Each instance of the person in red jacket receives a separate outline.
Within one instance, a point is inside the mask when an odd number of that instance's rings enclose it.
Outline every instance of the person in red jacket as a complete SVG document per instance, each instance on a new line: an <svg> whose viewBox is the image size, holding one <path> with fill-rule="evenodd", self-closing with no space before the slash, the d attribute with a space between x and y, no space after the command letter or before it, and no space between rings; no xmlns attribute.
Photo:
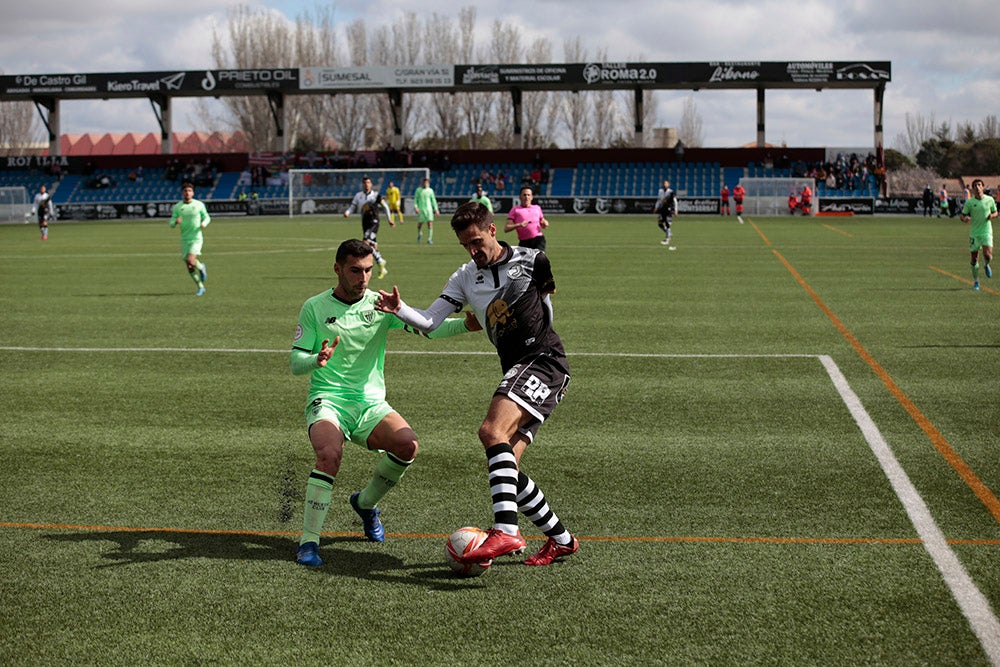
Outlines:
<svg viewBox="0 0 1000 667"><path fill-rule="evenodd" d="M807 185L803 187L801 194L801 207L803 215L807 216L811 215L812 192L809 186Z"/></svg>
<svg viewBox="0 0 1000 667"><path fill-rule="evenodd" d="M730 192L728 186L725 184L723 184L720 193L721 204L720 211L723 215L730 215L730 211L729 200Z"/></svg>
<svg viewBox="0 0 1000 667"><path fill-rule="evenodd" d="M739 182L734 188L732 192L735 204L735 208L738 219L742 223L743 202L745 195L745 189Z"/></svg>
<svg viewBox="0 0 1000 667"><path fill-rule="evenodd" d="M788 207L790 215L794 215L799 203L798 197L794 191L789 192L788 201Z"/></svg>

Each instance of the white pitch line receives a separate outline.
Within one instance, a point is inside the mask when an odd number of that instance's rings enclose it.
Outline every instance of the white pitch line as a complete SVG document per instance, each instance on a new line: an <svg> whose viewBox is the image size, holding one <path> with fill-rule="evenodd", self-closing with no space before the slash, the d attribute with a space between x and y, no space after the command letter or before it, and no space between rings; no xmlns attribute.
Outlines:
<svg viewBox="0 0 1000 667"><path fill-rule="evenodd" d="M568 356L600 356L626 358L814 358L820 360L831 380L868 443L925 547L993 665L1000 665L1000 624L987 599L977 587L950 546L941 530L934 520L926 504L895 457L878 428L830 355L800 354L667 354L645 353L585 353L572 354ZM134 347L111 348L0 346L0 350L11 351L108 352L256 353L287 354L289 350L224 348ZM487 351L396 351L389 354L436 355L494 355Z"/></svg>
<svg viewBox="0 0 1000 667"><path fill-rule="evenodd" d="M55 352L166 352L189 353L244 353L267 354L288 354L291 349L219 348L157 347L51 347L29 346L0 346L0 351ZM567 355L571 357L657 358L695 359L700 358L708 359L721 358L807 358L818 359L822 355L812 354L695 354L580 352ZM386 354L415 355L450 355L454 356L473 355L496 356L494 351L412 350L395 350L389 349Z"/></svg>
<svg viewBox="0 0 1000 667"><path fill-rule="evenodd" d="M863 434L922 541L923 545L942 575L945 582L993 665L1000 665L1000 623L983 593L978 589L953 550L949 546L943 533L934 520L926 504L912 483L863 405L832 358L823 354L820 359L835 386Z"/></svg>

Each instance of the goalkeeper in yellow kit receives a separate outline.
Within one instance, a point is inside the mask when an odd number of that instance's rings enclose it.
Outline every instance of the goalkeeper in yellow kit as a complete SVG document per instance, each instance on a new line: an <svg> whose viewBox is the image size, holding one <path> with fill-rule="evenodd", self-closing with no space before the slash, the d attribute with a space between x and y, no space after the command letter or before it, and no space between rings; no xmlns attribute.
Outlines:
<svg viewBox="0 0 1000 667"><path fill-rule="evenodd" d="M395 222L398 216L398 223L403 223L402 200L401 194L399 188L394 183L390 181L385 193L385 197L389 208L389 222Z"/></svg>

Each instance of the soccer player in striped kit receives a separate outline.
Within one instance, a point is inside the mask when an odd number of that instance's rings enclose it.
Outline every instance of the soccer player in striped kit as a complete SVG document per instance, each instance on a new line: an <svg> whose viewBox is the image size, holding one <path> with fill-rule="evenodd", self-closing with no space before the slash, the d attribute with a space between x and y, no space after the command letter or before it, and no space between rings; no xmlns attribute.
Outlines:
<svg viewBox="0 0 1000 667"><path fill-rule="evenodd" d="M541 250L511 246L497 239L493 214L479 202L469 202L458 208L451 220L452 229L472 259L451 275L439 297L424 312L408 306L401 300L397 286L391 294L381 290L376 307L421 330L432 331L449 315L469 304L498 352L504 376L494 394L478 434L486 455L495 522L482 546L466 554L463 561L476 563L524 551L527 545L518 528L518 511L534 523L549 538L539 551L524 561L526 565L541 566L577 552L580 545L549 506L540 488L520 468L521 457L540 427L565 394L571 376L560 336L553 329L550 296L556 289L549 259Z"/></svg>

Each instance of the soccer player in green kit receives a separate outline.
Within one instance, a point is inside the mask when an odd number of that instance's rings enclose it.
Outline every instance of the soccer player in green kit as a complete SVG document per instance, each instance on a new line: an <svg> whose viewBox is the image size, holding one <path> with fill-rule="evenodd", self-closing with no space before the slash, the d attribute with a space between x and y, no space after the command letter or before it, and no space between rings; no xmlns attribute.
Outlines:
<svg viewBox="0 0 1000 667"><path fill-rule="evenodd" d="M339 470L345 439L380 453L371 480L364 489L351 495L348 503L361 518L368 541L383 542L385 533L376 504L399 482L416 457L419 443L411 426L385 401L384 361L388 331L402 328L418 334L395 315L377 310L374 305L380 295L368 289L374 263L373 248L361 240L353 239L340 243L335 260L336 287L308 299L301 308L290 356L290 368L295 375L311 374L306 414L309 438L316 455L316 464L307 481L303 529L295 561L312 568L324 564L317 550L323 524L330 505L334 480ZM481 329L471 312L463 319L454 317L428 337L438 338Z"/></svg>
<svg viewBox="0 0 1000 667"><path fill-rule="evenodd" d="M433 244L433 223L435 214L440 215L434 191L430 186L430 182L428 178L424 178L420 187L416 188L414 195L414 203L415 209L418 215L417 230L418 231L417 242L419 243L422 238L421 227L425 222L427 225L427 240L428 244Z"/></svg>
<svg viewBox="0 0 1000 667"><path fill-rule="evenodd" d="M971 222L970 237L971 268L974 281L973 290L980 290L978 252L982 249L986 277L991 279L992 275L990 264L992 257L992 219L998 217L998 211L995 200L990 196L984 194L985 190L984 182L980 179L974 179L972 183L972 195L963 206L960 217L963 222Z"/></svg>
<svg viewBox="0 0 1000 667"><path fill-rule="evenodd" d="M203 229L210 223L211 219L203 202L193 198L194 192L194 187L192 183L186 181L182 186L182 199L173 206L170 225L171 229L180 223L181 237L182 257L186 263L189 273L197 286L196 296L201 296L205 294L205 282L207 278L207 270L205 264L199 260L203 244Z"/></svg>

